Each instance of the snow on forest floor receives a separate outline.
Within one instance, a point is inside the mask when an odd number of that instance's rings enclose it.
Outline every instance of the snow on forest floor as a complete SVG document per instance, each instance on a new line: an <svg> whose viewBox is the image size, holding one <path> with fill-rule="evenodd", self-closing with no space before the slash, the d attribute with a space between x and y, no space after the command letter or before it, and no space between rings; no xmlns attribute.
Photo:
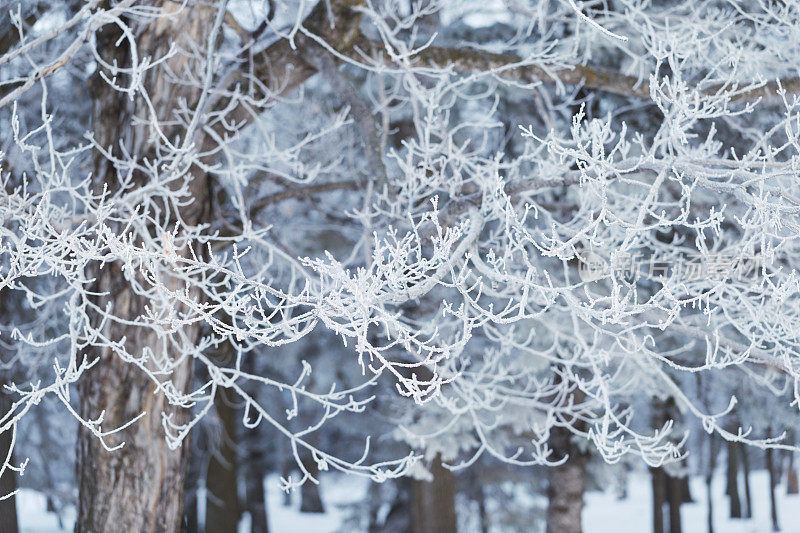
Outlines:
<svg viewBox="0 0 800 533"><path fill-rule="evenodd" d="M651 531L651 488L649 476L645 473L635 473L630 478L628 488L629 499L619 501L614 494L609 492L587 492L583 521L584 533L639 533ZM712 486L714 510L714 530L721 533L767 533L771 530L767 471L753 471L750 477L751 492L753 507L753 518L748 520L732 520L728 518L728 500L725 494L725 478L721 472L716 475ZM682 528L684 533L707 533L707 500L704 479L693 476L690 487L695 503L681 505ZM779 523L784 533L800 533L800 495L787 496L785 485L781 484L777 488ZM742 501L744 506L744 492L740 489Z"/></svg>
<svg viewBox="0 0 800 533"><path fill-rule="evenodd" d="M30 489L21 489L16 497L17 514L22 533L51 533L71 531L75 518L74 510L70 509L63 517L60 524L58 516L54 513L47 512L47 501L44 494Z"/></svg>
<svg viewBox="0 0 800 533"><path fill-rule="evenodd" d="M348 507L365 499L366 484L363 480L341 476L322 477L321 488L327 512L323 514L299 513L299 491L291 495L291 506L283 506L283 494L280 490L277 477L270 477L267 481L270 528L273 532L310 533L333 533L340 530L349 512ZM651 489L649 476L643 472L632 474L629 481L627 500L620 500L611 492L587 492L583 520L585 533L645 533L651 530ZM717 475L713 486L715 523L716 531L723 533L767 533L771 531L767 476L765 471L754 471L751 476L751 486L754 514L751 520L731 520L727 518L728 506L724 491L724 476ZM34 491L23 489L18 496L18 512L23 533L53 533L72 530L73 512L64 517L62 530L54 514L46 512L46 502L44 496ZM691 488L695 503L682 505L683 533L706 533L706 490L703 479L696 477L691 480ZM784 533L800 533L800 495L786 496L784 485L777 487L780 524ZM250 531L246 516L239 527L242 532Z"/></svg>

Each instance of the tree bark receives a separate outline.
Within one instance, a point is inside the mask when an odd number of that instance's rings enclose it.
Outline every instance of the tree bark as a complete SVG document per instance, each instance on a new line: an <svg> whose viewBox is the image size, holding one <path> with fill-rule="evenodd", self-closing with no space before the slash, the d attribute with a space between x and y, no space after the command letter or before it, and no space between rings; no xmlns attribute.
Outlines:
<svg viewBox="0 0 800 533"><path fill-rule="evenodd" d="M16 533L19 531L16 504L16 496L12 496L0 501L0 532ZM7 468L0 477L0 496L4 496L12 493L18 488L16 471ZM12 430L10 429L0 434L0 461L5 461L8 457L10 464L14 465L14 457L11 449L12 443ZM8 382L8 377L3 371L0 377L0 418L6 415L12 407L12 402L8 392L3 389L3 385ZM0 289L0 315L5 317L8 312L8 303L10 289ZM4 363L8 362L13 354L7 353L3 350L1 354ZM42 410L38 410L36 421L40 423ZM45 469L47 473L47 464L45 460ZM52 502L48 496L48 503ZM48 485L50 480L48 475Z"/></svg>
<svg viewBox="0 0 800 533"><path fill-rule="evenodd" d="M488 513L486 506L486 496L484 488L479 485L477 489L477 499L480 533L488 533L490 523Z"/></svg>
<svg viewBox="0 0 800 533"><path fill-rule="evenodd" d="M198 533L199 531L198 502L196 490L196 487L191 487L192 494L186 496L184 522L181 529L182 533Z"/></svg>
<svg viewBox="0 0 800 533"><path fill-rule="evenodd" d="M325 508L320 493L318 484L308 481L301 486L301 500L300 511L306 513L325 513ZM319 471L317 463L312 457L309 456L303 459L303 463L304 467L315 479L319 480Z"/></svg>
<svg viewBox="0 0 800 533"><path fill-rule="evenodd" d="M16 497L12 496L0 502L0 532L5 533L18 533L18 519L16 505ZM0 478L0 496L4 496L14 492L17 488L16 472L7 467ZM5 461L11 454L10 463L14 465L14 456L11 452L12 438L12 432L10 430L0 433L0 461ZM4 414L8 412L11 406L10 400L4 391L0 391L0 413Z"/></svg>
<svg viewBox="0 0 800 533"><path fill-rule="evenodd" d="M379 516L383 502L381 487L378 483L371 481L368 486L367 501L367 533L378 533L380 530L380 516Z"/></svg>
<svg viewBox="0 0 800 533"><path fill-rule="evenodd" d="M90 533L128 531L178 531L183 517L183 482L188 456L185 445L176 450L170 450L166 443L161 424L161 413L172 413L177 421L182 413L167 404L163 395L156 392L156 385L136 366L117 360L113 354L105 353L100 356L102 360L80 380L81 411L86 418L95 418L104 410L108 427L119 427L144 411L145 415L134 424L106 439L112 446L124 442L125 446L110 453L103 448L97 437L81 426L78 445L79 511L75 533ZM186 365L180 365L173 373L172 380L187 389L191 372ZM110 269L100 278L110 283ZM126 293L125 297L129 303L133 296ZM125 333L119 332L114 338L121 338ZM146 339L139 346L148 346Z"/></svg>
<svg viewBox="0 0 800 533"><path fill-rule="evenodd" d="M413 489L412 484L413 480L406 477L381 483L371 482L369 493L369 513L367 529L367 533L409 533L412 527L411 504ZM381 508L388 504L388 509L384 514Z"/></svg>
<svg viewBox="0 0 800 533"><path fill-rule="evenodd" d="M628 500L628 487L629 481L628 479L630 468L627 463L623 463L618 470L616 477L616 496L619 501Z"/></svg>
<svg viewBox="0 0 800 533"><path fill-rule="evenodd" d="M716 457L718 450L716 435L713 433L709 435L709 457L705 481L706 485L707 499L707 521L708 533L714 533L713 504L714 498L712 488L713 477L716 466Z"/></svg>
<svg viewBox="0 0 800 533"><path fill-rule="evenodd" d="M775 475L774 454L774 450L771 448L767 448L765 453L766 465L768 471L769 479L770 508L772 527L772 531L780 531L778 516L776 493L775 489L777 484L777 476ZM767 439L770 435L769 429L767 433Z"/></svg>
<svg viewBox="0 0 800 533"><path fill-rule="evenodd" d="M786 452L788 456L787 473L787 494L796 494L800 493L800 485L797 471L795 467L795 453L791 451ZM789 437L789 444L795 445L795 441L794 432L790 430Z"/></svg>
<svg viewBox="0 0 800 533"><path fill-rule="evenodd" d="M250 516L250 533L269 533L267 498L264 485L268 469L268 465L265 450L265 442L258 427L245 430L242 434L241 441L244 451L244 467L241 471L243 477L245 489L246 509ZM257 375L256 361L254 357L245 357L242 362L242 370L249 374ZM259 397L259 387L254 384L245 382L244 386L249 395L257 401Z"/></svg>
<svg viewBox="0 0 800 533"><path fill-rule="evenodd" d="M236 421L235 410L233 404L234 398L230 388L219 388L214 402L220 424L221 435L216 447L210 451L206 477L206 531L217 533L236 533L240 516L240 509L238 495L237 470L237 460L235 443Z"/></svg>
<svg viewBox="0 0 800 533"><path fill-rule="evenodd" d="M664 517L663 508L666 501L666 487L665 472L660 466L656 468L651 468L652 502L653 533L664 533Z"/></svg>
<svg viewBox="0 0 800 533"><path fill-rule="evenodd" d="M690 480L689 476L687 475L679 478L680 491L681 499L681 503L695 503L691 493Z"/></svg>
<svg viewBox="0 0 800 533"><path fill-rule="evenodd" d="M415 480L411 481L412 491L411 511L412 519L412 533L457 533L457 518L455 506L456 480L453 472L444 468L438 455L431 464L430 471L434 478L430 481Z"/></svg>
<svg viewBox="0 0 800 533"><path fill-rule="evenodd" d="M248 456L247 467L244 472L245 483L246 487L246 497L247 509L251 519L251 533L269 533L266 496L264 488L264 480L266 473L262 458L257 454L255 450L250 450Z"/></svg>
<svg viewBox="0 0 800 533"><path fill-rule="evenodd" d="M585 489L585 466L588 459L571 440L571 435L568 430L555 426L551 431L550 445L554 451L554 455L559 458L569 454L569 460L563 464L549 469L548 505L547 514L547 533L582 533L582 523L583 495Z"/></svg>
<svg viewBox="0 0 800 533"><path fill-rule="evenodd" d="M671 476L667 475L667 494L668 494L670 533L682 533L682 526L680 506L681 506L683 497L681 478Z"/></svg>
<svg viewBox="0 0 800 533"><path fill-rule="evenodd" d="M737 443L732 441L727 441L727 462L726 479L727 493L729 497L729 514L730 518L742 518L742 512L741 503L738 486L738 473L739 467L738 462Z"/></svg>
<svg viewBox="0 0 800 533"><path fill-rule="evenodd" d="M118 428L144 412L138 421L104 440L113 447L124 442L124 447L109 453L91 432L81 425L78 441L79 508L75 529L76 533L179 531L183 517L183 487L187 459L186 442L176 450L169 450L162 427L163 416L172 417L172 422L180 424L188 418L183 407L168 404L161 384L149 377L138 366L125 361L110 347L92 347L86 355L99 362L79 380L80 412L86 420L96 419L104 411L103 430ZM153 112L165 125L163 133L174 141L186 133L174 116L182 101L190 108L199 96L199 88L170 83L175 78L166 71L179 72L200 66L181 52L147 72L142 82L148 90L151 107L140 96L132 100L110 87L100 76L101 67L90 83L93 99L93 128L96 141L120 156L120 144L134 157L155 160L154 136L147 125ZM178 392L187 391L191 382L192 357L177 360L173 342L180 342L187 351L197 338L196 326L186 326L169 337L157 326L106 321L97 315L94 326L103 325L102 334L112 342L119 343L132 357L143 358L143 366L152 367L156 357L174 362L167 378ZM152 6L172 15L146 24L129 20L137 37L138 54L158 59L164 56L172 43L185 50L192 50L192 42L205 43L216 12L191 3L181 10L179 3L162 0ZM111 305L114 315L129 321L137 321L154 302L134 291L131 285L137 273L122 271L119 264L107 264L94 274L95 305L101 310ZM116 25L110 24L97 34L98 49L108 63L130 66L128 46ZM189 226L203 219L207 185L199 170L194 168L186 175L193 201L181 206L180 218ZM96 151L93 177L96 190L118 191L121 184L114 163ZM139 185L148 181L147 176L136 174L133 181ZM165 279L168 286L178 287L175 279ZM110 80L115 74L104 72Z"/></svg>
<svg viewBox="0 0 800 533"><path fill-rule="evenodd" d="M285 453L282 458L281 459L281 475L285 478L292 474L292 470L294 465L289 455ZM291 507L292 503L292 493L288 491L284 491L282 498L282 505L285 507ZM281 448L285 452L285 449Z"/></svg>
<svg viewBox="0 0 800 533"><path fill-rule="evenodd" d="M787 475L787 494L791 495L800 493L800 484L797 471L794 466L794 454L792 451L789 456L789 461Z"/></svg>
<svg viewBox="0 0 800 533"><path fill-rule="evenodd" d="M747 447L740 445L738 447L741 453L744 480L745 500L746 507L745 514L745 518L752 518L752 503L749 474L750 475L749 459Z"/></svg>
<svg viewBox="0 0 800 533"><path fill-rule="evenodd" d="M189 448L185 481L184 482L184 522L181 529L182 533L200 533L200 528L199 523L198 494L202 473L207 462L205 451L204 435L200 434L191 440Z"/></svg>

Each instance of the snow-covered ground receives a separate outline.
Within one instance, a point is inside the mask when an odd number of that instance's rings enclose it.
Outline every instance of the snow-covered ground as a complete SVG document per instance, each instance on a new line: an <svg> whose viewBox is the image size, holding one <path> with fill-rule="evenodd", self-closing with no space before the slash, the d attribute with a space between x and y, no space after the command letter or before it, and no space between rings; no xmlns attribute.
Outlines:
<svg viewBox="0 0 800 533"><path fill-rule="evenodd" d="M591 492L587 494L583 523L585 533L639 533L651 531L651 489L649 476L643 473L632 475L628 488L629 496L628 500L617 500L613 493ZM754 518L746 520L732 520L728 518L728 500L725 494L725 479L721 472L715 478L712 486L713 494L715 531L719 533L767 533L771 530L767 471L754 471L750 479ZM696 503L681 505L683 533L707 533L707 502L704 480L696 477L691 480L691 493ZM781 485L776 488L780 526L784 533L800 533L800 495L787 496L785 485ZM744 504L744 494L742 490L742 500Z"/></svg>
<svg viewBox="0 0 800 533"><path fill-rule="evenodd" d="M272 531L300 533L332 533L340 530L348 512L347 505L364 500L366 487L362 480L338 476L322 478L322 494L328 510L323 514L305 514L299 512L299 493L292 494L292 506L282 505L283 495L278 486L278 479L272 477L267 480L270 525ZM591 492L587 494L584 516L584 532L589 533L645 533L651 530L651 512L650 505L651 491L649 478L644 472L631 475L627 500L619 500L610 492ZM713 485L715 509L715 531L722 533L766 533L771 531L767 476L765 471L757 471L750 475L754 514L750 520L731 520L727 518L728 510L727 499L724 494L724 477L718 474ZM46 512L45 497L33 491L23 489L18 497L18 511L23 533L52 533L70 530L75 515L66 516L61 530L56 516ZM692 478L691 487L695 503L682 505L683 533L706 533L706 491L702 478ZM800 496L787 496L783 485L777 487L780 523L783 531L789 533L800 532ZM246 517L239 530L247 533L249 524Z"/></svg>
<svg viewBox="0 0 800 533"><path fill-rule="evenodd" d="M47 512L47 503L46 498L43 494L33 490L27 489L21 489L16 498L17 512L20 525L23 533L52 533L66 531L71 531L75 518L74 512L67 512L60 523L57 514Z"/></svg>

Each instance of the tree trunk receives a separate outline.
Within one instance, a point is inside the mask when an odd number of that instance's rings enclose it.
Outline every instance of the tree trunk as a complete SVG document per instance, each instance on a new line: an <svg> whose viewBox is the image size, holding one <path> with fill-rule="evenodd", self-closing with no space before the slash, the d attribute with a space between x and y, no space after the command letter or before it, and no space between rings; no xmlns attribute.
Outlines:
<svg viewBox="0 0 800 533"><path fill-rule="evenodd" d="M235 446L236 416L233 404L234 398L230 388L218 388L214 403L219 418L221 435L216 447L211 449L206 476L206 531L217 533L236 533L240 514L238 495L236 447Z"/></svg>
<svg viewBox="0 0 800 533"><path fill-rule="evenodd" d="M201 434L198 438L193 438L190 443L187 464L186 476L184 484L185 497L184 504L184 523L181 529L182 533L199 533L198 494L201 476L201 472L205 467L207 460L199 444L203 440Z"/></svg>
<svg viewBox="0 0 800 533"><path fill-rule="evenodd" d="M709 435L709 458L708 462L705 483L706 481L707 503L707 521L708 533L714 533L713 507L714 495L713 497L712 485L713 477L716 466L716 456L718 452L717 439L716 435L713 433Z"/></svg>
<svg viewBox="0 0 800 533"><path fill-rule="evenodd" d="M323 502L320 493L318 484L308 481L301 486L301 500L300 511L306 513L324 513L325 511ZM317 462L309 456L303 459L303 466L315 479L319 480L319 472Z"/></svg>
<svg viewBox="0 0 800 533"><path fill-rule="evenodd" d="M5 533L17 533L19 530L15 495L0 501L0 532ZM0 496L4 496L14 492L17 488L16 472L7 467L0 478ZM0 434L0 461L4 461L9 457L10 464L14 465L14 456L11 452L12 438L12 431L8 430ZM4 414L8 412L11 406L10 399L5 391L0 391L0 413Z"/></svg>
<svg viewBox="0 0 800 533"><path fill-rule="evenodd" d="M257 456L252 449L248 456L247 467L244 472L246 491L247 509L251 519L251 533L268 533L269 529L268 525L267 504L264 486L265 471L262 458Z"/></svg>
<svg viewBox="0 0 800 533"><path fill-rule="evenodd" d="M196 487L191 488L192 494L187 495L185 503L185 513L184 522L181 531L185 533L198 533L199 531L198 503Z"/></svg>
<svg viewBox="0 0 800 533"><path fill-rule="evenodd" d="M383 506L384 502L381 489L381 485L373 481L370 481L368 486L367 501L367 533L378 533L381 529L380 517L381 507Z"/></svg>
<svg viewBox="0 0 800 533"><path fill-rule="evenodd" d="M293 464L291 460L287 454L281 459L281 476L288 480L288 476L292 474ZM283 491L282 504L285 507L291 507L292 503L292 493L288 491Z"/></svg>
<svg viewBox="0 0 800 533"><path fill-rule="evenodd" d="M744 481L745 499L746 507L745 518L752 518L752 500L751 496L749 475L750 475L749 459L747 446L739 445L738 447L741 453Z"/></svg>
<svg viewBox="0 0 800 533"><path fill-rule="evenodd" d="M737 443L732 441L727 441L727 462L726 479L727 493L729 497L730 509L729 514L730 518L742 518L741 502L738 487L738 473L739 467L738 462Z"/></svg>
<svg viewBox="0 0 800 533"><path fill-rule="evenodd" d="M490 524L486 504L486 496L484 488L480 485L477 486L477 499L480 533L488 533Z"/></svg>
<svg viewBox="0 0 800 533"><path fill-rule="evenodd" d="M181 393L189 389L193 359L176 352L176 343L188 353L197 341L197 326L186 326L167 334L160 326L140 320L147 306L155 313L163 312L158 303L132 289L133 281L149 287L137 271L123 271L117 262L93 272L96 309L111 307L114 314L127 322L104 321L102 316L93 316L94 327L102 325L102 335L141 361L141 365L158 372L156 379L147 376L139 366L123 360L117 349L93 347L88 350L87 358L99 360L79 381L80 411L85 420L94 420L104 412L103 431L119 428L144 412L138 421L104 439L111 447L124 443L122 448L108 452L91 432L81 425L78 440L79 507L75 531L79 533L179 531L183 517L183 488L187 458L186 441L174 451L168 448L162 425L165 416L174 424L184 423L188 416L184 408L169 404L161 379L169 380L168 389ZM158 160L153 142L158 142L147 124L154 112L162 122L162 133L174 142L186 135L185 127L175 120L181 101L191 108L200 96L198 87L170 83L174 76L167 71L183 73L204 64L180 52L143 75L142 86L148 89L149 103L139 96L131 100L113 88L100 77L100 71L124 85L125 74L113 74L100 67L90 83L93 99L93 126L96 142L122 158L121 144L133 158ZM191 4L180 10L180 4L164 0L152 6L172 15L153 22L130 20L140 56L161 59L174 43L178 49L192 50L192 42L206 43L216 10ZM180 216L186 225L196 225L204 216L207 183L198 169L192 168L185 175L192 200L181 206ZM97 48L107 63L130 66L128 46L116 24L108 24L97 36ZM118 168L96 150L93 177L95 190L116 193L129 168ZM136 171L132 181L137 184L148 183L149 177ZM165 274L161 282L178 290L178 281ZM177 306L172 311L179 316L184 310ZM174 213L168 223L176 221Z"/></svg>
<svg viewBox="0 0 800 533"><path fill-rule="evenodd" d="M688 475L679 478L680 491L681 503L694 503L691 493L690 483L690 479Z"/></svg>
<svg viewBox="0 0 800 533"><path fill-rule="evenodd" d="M616 477L617 500L627 500L628 496L628 486L629 480L628 480L630 468L627 463L622 463L619 468Z"/></svg>
<svg viewBox="0 0 800 533"><path fill-rule="evenodd" d="M652 504L653 528L653 533L664 533L664 519L663 508L666 501L666 487L665 472L660 466L656 468L651 468Z"/></svg>
<svg viewBox="0 0 800 533"><path fill-rule="evenodd" d="M415 480L411 481L412 489L411 513L412 517L412 533L457 533L457 518L455 506L456 480L453 472L444 468L438 455L434 460L430 468L433 480L429 481Z"/></svg>
<svg viewBox="0 0 800 533"><path fill-rule="evenodd" d="M19 531L16 504L16 495L0 500L0 532L16 533ZM16 472L7 467L0 478L0 497L13 493L18 488ZM12 430L10 429L0 434L0 461L8 460L10 464L14 465L14 457L12 449ZM8 393L3 387L8 381L7 377L3 371L0 377L0 418L4 417L10 410L13 403ZM0 289L0 315L5 317L8 311L7 305L10 291L9 289ZM47 441L41 421L43 412L40 407L36 412L36 421L39 422L43 444ZM14 355L2 349L2 363L6 366ZM49 464L45 458L44 466L49 487L51 480L48 469ZM52 502L48 496L48 504Z"/></svg>
<svg viewBox="0 0 800 533"><path fill-rule="evenodd" d="M246 508L250 518L250 533L269 533L267 498L264 486L268 468L265 442L258 427L244 430L241 440L244 450L244 460L241 472L244 480L246 504ZM242 369L245 373L256 375L258 371L256 367L256 357L245 357L242 362ZM246 382L244 386L246 391L254 400L258 401L260 389L256 384Z"/></svg>
<svg viewBox="0 0 800 533"><path fill-rule="evenodd" d="M791 495L800 493L800 483L798 478L798 474L794 467L793 463L794 453L790 454L789 469L787 475L787 494Z"/></svg>
<svg viewBox="0 0 800 533"><path fill-rule="evenodd" d="M585 466L588 458L572 443L571 434L568 430L555 426L551 431L550 445L557 459L569 454L569 460L562 465L549 468L549 486L547 492L548 499L547 518L547 533L582 533L582 523L583 495L585 488Z"/></svg>
<svg viewBox="0 0 800 533"><path fill-rule="evenodd" d="M667 475L667 488L669 511L670 533L682 533L682 525L680 507L682 502L683 496L681 478L671 476Z"/></svg>
<svg viewBox="0 0 800 533"><path fill-rule="evenodd" d="M770 505L772 528L773 531L780 531L777 506L776 493L777 476L775 475L774 454L774 450L771 448L767 448L765 453L766 457L766 466L768 471L769 479ZM767 433L767 439L770 435L769 429Z"/></svg>
<svg viewBox="0 0 800 533"><path fill-rule="evenodd" d="M79 511L75 533L90 533L128 531L146 532L179 530L183 515L183 480L188 456L183 446L176 450L167 448L161 422L161 414L173 414L176 422L180 413L167 403L162 393L156 393L156 385L135 366L116 359L114 354L103 353L100 361L79 383L81 410L85 418L95 418L104 410L106 427L120 427L145 410L145 415L134 424L106 438L111 445L125 444L120 450L106 451L97 438L81 426L78 445ZM188 365L179 365L173 374L172 381L188 387L190 375ZM133 299L131 294L125 294L126 301ZM110 338L122 338L123 332ZM138 346L144 347L149 345L144 342ZM101 273L101 279L110 277ZM158 340L152 339L152 347Z"/></svg>
<svg viewBox="0 0 800 533"><path fill-rule="evenodd" d="M369 517L367 533L407 533L411 531L412 525L411 503L413 492L412 479L406 477L393 480L389 480L383 483L371 482L369 494ZM381 508L386 504L390 506L383 517Z"/></svg>
<svg viewBox="0 0 800 533"><path fill-rule="evenodd" d="M795 467L795 453L791 451L788 451L787 478L787 494L796 494L800 493L800 485L797 471ZM795 444L793 433L791 436L790 444Z"/></svg>

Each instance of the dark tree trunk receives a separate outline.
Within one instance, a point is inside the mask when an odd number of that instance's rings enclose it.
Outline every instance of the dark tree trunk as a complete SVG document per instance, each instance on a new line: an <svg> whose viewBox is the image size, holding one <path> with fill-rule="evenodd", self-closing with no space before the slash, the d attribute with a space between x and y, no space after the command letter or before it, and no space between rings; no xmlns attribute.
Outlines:
<svg viewBox="0 0 800 533"><path fill-rule="evenodd" d="M438 457L433 460L430 471L433 476L431 481L412 480L412 490L411 506L412 524L412 533L457 533L457 518L455 506L456 482L455 476L452 471L448 470L442 465L441 461Z"/></svg>
<svg viewBox="0 0 800 533"><path fill-rule="evenodd" d="M787 494L791 495L800 493L800 483L798 478L798 474L794 466L794 453L792 452L789 457L790 457L787 474Z"/></svg>
<svg viewBox="0 0 800 533"><path fill-rule="evenodd" d="M771 448L767 448L765 453L766 457L766 466L768 471L769 479L770 508L772 527L772 531L780 531L780 528L778 520L778 515L776 495L777 476L775 475L774 454L774 450ZM767 436L769 439L770 433L768 429Z"/></svg>
<svg viewBox="0 0 800 533"><path fill-rule="evenodd" d="M0 532L19 533L16 505L16 495L0 500ZM10 465L14 465L14 457L12 449L12 428L0 434L0 462L8 460ZM7 467L0 478L0 497L13 493L18 488L16 472ZM4 372L0 372L0 418L4 417L11 409L13 402L3 387L8 382L8 377ZM9 289L0 289L0 316L5 317L8 310ZM39 424L39 428L41 432L42 444L48 442L45 433L46 429L42 423L42 407L36 411L36 420ZM48 457L43 460L48 488L52 477L49 474L49 467ZM4 365L8 363L14 355L2 349L1 353ZM48 505L52 505L52 500L48 497Z"/></svg>
<svg viewBox="0 0 800 533"><path fill-rule="evenodd" d="M489 529L489 518L486 506L486 496L483 487L479 485L477 489L477 500L479 520L480 524L479 525L481 533L488 533Z"/></svg>
<svg viewBox="0 0 800 533"><path fill-rule="evenodd" d="M205 455L201 449L200 443L204 441L202 433L196 433L189 444L189 457L187 461L187 467L186 476L184 484L184 520L181 531L184 533L199 533L198 498L198 491L200 483L201 473L205 468L207 461Z"/></svg>
<svg viewBox="0 0 800 533"><path fill-rule="evenodd" d="M207 497L206 502L206 531L210 533L236 533L240 514L238 495L236 446L235 445L236 417L233 402L234 398L230 388L219 388L213 402L220 422L220 438L215 448L211 449L207 470L206 479Z"/></svg>
<svg viewBox="0 0 800 533"><path fill-rule="evenodd" d="M0 501L0 532L5 533L19 533L15 495ZM0 497L13 493L17 488L16 472L7 467L0 478ZM14 465L14 456L11 452L12 438L12 431L8 430L0 434L0 461L4 461L9 457L10 464ZM7 413L11 406L10 400L4 391L0 391L0 410L1 416Z"/></svg>
<svg viewBox="0 0 800 533"><path fill-rule="evenodd" d="M682 533L682 525L680 508L683 498L681 478L671 476L667 475L667 494L668 494L670 533Z"/></svg>
<svg viewBox="0 0 800 533"><path fill-rule="evenodd" d="M792 451L787 451L788 458L787 465L787 475L786 479L787 483L787 494L796 494L800 493L800 485L797 471L795 467L795 453ZM794 445L795 443L794 432L790 432L790 437L789 444Z"/></svg>
<svg viewBox="0 0 800 533"><path fill-rule="evenodd" d="M294 465L288 453L287 454L284 447L279 448L284 451L281 462L281 474L283 478L287 479L292 473ZM292 504L292 493L284 490L282 500L282 505L285 507L290 507Z"/></svg>
<svg viewBox="0 0 800 533"><path fill-rule="evenodd" d="M380 511L384 502L381 492L381 485L371 480L368 487L367 502L367 511L368 515L367 520L367 533L378 533L381 527L380 518Z"/></svg>
<svg viewBox="0 0 800 533"><path fill-rule="evenodd" d="M707 502L707 521L708 533L714 533L713 505L714 499L712 488L713 477L716 466L716 457L718 452L717 439L716 434L713 433L709 435L709 455L706 476L705 480L706 484Z"/></svg>
<svg viewBox="0 0 800 533"><path fill-rule="evenodd" d="M175 451L168 447L162 425L165 415L175 424L184 423L189 416L185 409L168 403L161 384L146 376L139 366L123 360L115 350L105 347L89 349L87 356L99 362L79 380L80 412L85 419L92 420L104 413L103 430L117 429L145 412L135 423L105 438L107 444L114 446L125 443L123 448L108 452L90 431L81 425L78 440L78 469L79 501L75 533L133 532L142 533L179 531L183 522L184 482L187 459L186 442ZM173 84L170 72L184 72L203 66L179 53L148 71L141 83L149 89L149 103L140 97L130 100L127 95L114 90L100 76L100 70L111 79L116 76L100 67L90 83L93 100L93 128L96 142L120 156L120 144L136 157L155 159L155 137L147 126L153 112L164 124L163 133L173 141L185 135L185 128L175 122L175 112L184 105L191 107L198 99L199 89L191 85ZM174 43L180 49L190 50L193 42L206 43L216 12L191 3L179 12L173 2L158 0L152 6L172 15L150 24L131 19L132 32L137 35L138 54L156 59L163 57ZM197 337L196 326L183 326L182 335L168 339L160 327L143 322L137 325L102 320L101 316L93 316L94 326L103 326L102 334L113 343L119 343L132 357L145 358L142 364L157 370L152 354L163 360L176 361L173 342L193 343ZM117 262L89 274L96 278L92 288L98 309L112 308L113 314L130 322L137 321L153 303L150 299L133 291L130 285L134 275L145 288L149 284L136 272L123 273ZM205 176L195 167L186 174L192 201L181 207L180 217L187 225L194 225L204 218L207 194ZM109 23L97 37L97 47L106 62L123 66L131 64L127 42L116 25ZM93 178L95 191L118 192L121 183L116 166L97 151L95 156ZM188 391L192 370L192 357L182 357L164 378L179 392ZM136 184L146 183L149 177L137 174L132 178ZM178 281L166 277L162 282L178 290ZM198 146L205 149L207 141L198 138ZM125 176L128 167L119 169L119 176ZM179 307L174 311L180 315L184 310Z"/></svg>
<svg viewBox="0 0 800 533"><path fill-rule="evenodd" d="M688 485L688 476L684 479L667 474L663 467L651 469L651 477L653 505L653 529L655 533L662 533L665 529L664 503L668 504L668 526L670 533L681 533L682 529L681 513L680 506L685 501L691 501ZM668 419L679 420L681 414L676 408L674 399L670 397L665 400L653 399L653 423L657 426L662 424Z"/></svg>
<svg viewBox="0 0 800 533"><path fill-rule="evenodd" d="M384 520L381 528L377 530L380 533L407 533L412 530L412 523L413 517L412 506L412 502L414 491L414 480L407 478L402 478L392 482L395 486L395 496L392 500L389 510Z"/></svg>
<svg viewBox="0 0 800 533"><path fill-rule="evenodd" d="M652 504L653 529L653 533L664 533L664 518L663 509L666 502L666 477L663 468L659 467L657 468L651 468Z"/></svg>
<svg viewBox="0 0 800 533"><path fill-rule="evenodd" d="M246 508L250 516L250 533L269 533L267 498L264 485L268 469L267 459L265 450L266 446L258 427L250 429L244 430L242 437L242 443L244 447L244 460L241 472L244 480L246 504ZM256 366L256 357L245 357L242 362L242 368L244 372L255 375L259 370ZM258 401L260 389L256 384L245 383L245 390L254 400Z"/></svg>
<svg viewBox="0 0 800 533"><path fill-rule="evenodd" d="M623 464L619 470L616 478L617 482L617 500L627 500L628 496L628 486L629 467L627 464Z"/></svg>
<svg viewBox="0 0 800 533"><path fill-rule="evenodd" d="M691 494L690 479L688 475L679 478L680 489L681 503L694 503L694 500Z"/></svg>
<svg viewBox="0 0 800 533"><path fill-rule="evenodd" d="M198 503L196 488L192 488L190 494L186 496L185 505L185 516L183 525L181 531L185 533L199 533L199 528L198 511L197 507Z"/></svg>
<svg viewBox="0 0 800 533"><path fill-rule="evenodd" d="M325 508L320 493L318 484L308 481L301 486L301 500L300 511L306 513L325 513ZM319 480L319 472L317 462L309 456L303 459L303 464L305 468L315 479Z"/></svg>
<svg viewBox="0 0 800 533"><path fill-rule="evenodd" d="M406 478L395 479L381 483L370 482L369 497L369 518L367 528L367 533L409 533L412 529L412 521L411 500L413 496L413 480ZM385 515L381 512L381 508L388 503L389 507Z"/></svg>
<svg viewBox="0 0 800 533"><path fill-rule="evenodd" d="M738 486L738 473L739 467L738 462L737 443L732 441L727 441L727 460L726 479L727 493L729 497L729 514L730 518L742 518L742 512L741 503Z"/></svg>
<svg viewBox="0 0 800 533"><path fill-rule="evenodd" d="M749 459L747 446L739 445L738 447L741 452L744 481L744 483L746 510L744 516L747 518L752 518L752 502L749 477L750 473Z"/></svg>
<svg viewBox="0 0 800 533"><path fill-rule="evenodd" d="M247 509L251 518L251 533L268 533L269 529L268 525L267 506L266 496L264 488L264 479L266 475L263 462L263 458L255 450L251 450L248 456L247 467L244 472L246 488Z"/></svg>
<svg viewBox="0 0 800 533"><path fill-rule="evenodd" d="M62 514L63 511L57 506L54 496L57 490L51 462L49 458L60 455L60 451L56 448L60 445L47 437L48 431L48 426L51 422L47 419L45 410L40 408L35 410L33 416L39 434L43 440L39 444L40 457L44 459L41 464L44 476L44 490L46 494L46 505L47 511L56 515L58 527L60 529L64 529Z"/></svg>
<svg viewBox="0 0 800 533"><path fill-rule="evenodd" d="M548 469L549 483L547 493L548 498L547 519L547 533L582 533L582 523L583 496L585 489L585 466L588 459L571 440L571 433L564 428L554 427L551 431L549 444L553 450L555 457L559 458L569 454L569 458L564 464Z"/></svg>

